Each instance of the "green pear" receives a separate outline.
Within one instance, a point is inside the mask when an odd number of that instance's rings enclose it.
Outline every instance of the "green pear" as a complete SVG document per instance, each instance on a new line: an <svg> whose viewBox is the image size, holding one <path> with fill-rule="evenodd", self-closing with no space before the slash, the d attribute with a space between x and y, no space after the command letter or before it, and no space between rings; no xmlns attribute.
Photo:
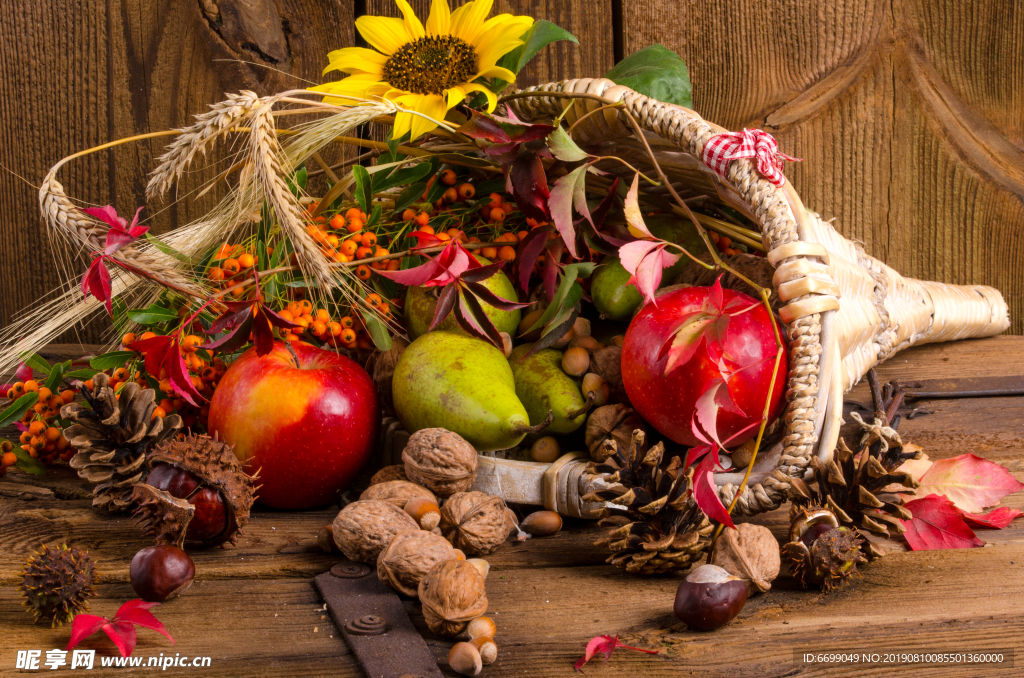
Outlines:
<svg viewBox="0 0 1024 678"><path fill-rule="evenodd" d="M578 382L561 368L563 352L550 348L544 349L524 358L533 344L525 344L514 348L508 359L515 381L516 394L528 412L531 424L540 424L551 412L554 417L544 433L564 434L573 432L584 423L591 403L582 396Z"/></svg>
<svg viewBox="0 0 1024 678"><path fill-rule="evenodd" d="M433 288L429 289L415 286L407 287L404 308L406 326L410 339L415 339L427 332L432 322L437 302L436 292L442 288ZM514 336L521 318L520 310L507 311L496 308L481 300L481 305L485 313L499 331ZM518 298L512 283L502 270L481 282L484 286L499 297L515 302ZM465 333L457 324L453 312L449 314L435 329L460 333ZM477 255L478 260L486 266L491 262Z"/></svg>
<svg viewBox="0 0 1024 678"><path fill-rule="evenodd" d="M643 298L636 286L627 284L631 276L617 257L609 257L594 272L591 284L591 297L596 308L603 318L618 321L628 321L642 304Z"/></svg>
<svg viewBox="0 0 1024 678"><path fill-rule="evenodd" d="M398 418L409 433L423 429L439 427L458 433L481 452L515 447L528 433L537 432L544 427L531 427L526 409L517 397L513 372L502 352L483 340L452 332L434 331L420 336L404 350L395 368L392 381L394 408Z"/></svg>

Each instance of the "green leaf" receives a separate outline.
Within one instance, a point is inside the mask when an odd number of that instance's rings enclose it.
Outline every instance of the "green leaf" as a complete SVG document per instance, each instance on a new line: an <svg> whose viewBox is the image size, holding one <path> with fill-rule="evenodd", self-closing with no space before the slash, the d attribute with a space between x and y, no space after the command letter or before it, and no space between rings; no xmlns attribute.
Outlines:
<svg viewBox="0 0 1024 678"><path fill-rule="evenodd" d="M65 373L70 366L70 362L66 363L59 363L54 366L49 376L44 385L47 388L53 393L57 393Z"/></svg>
<svg viewBox="0 0 1024 678"><path fill-rule="evenodd" d="M373 184L373 192L378 193L397 186L418 182L425 179L431 172L431 164L427 162L421 162L413 167L403 168L397 168L389 173L380 172L373 175L374 179Z"/></svg>
<svg viewBox="0 0 1024 678"><path fill-rule="evenodd" d="M0 413L0 429L7 427L23 417L27 411L35 405L39 398L39 392L32 392L20 397L12 404Z"/></svg>
<svg viewBox="0 0 1024 678"><path fill-rule="evenodd" d="M298 168L294 174L294 178L287 179L288 187L297 198L301 191L305 189L308 175L308 172L304 164Z"/></svg>
<svg viewBox="0 0 1024 678"><path fill-rule="evenodd" d="M87 368L83 368L67 372L63 378L75 380L88 380L95 376L98 372L98 370Z"/></svg>
<svg viewBox="0 0 1024 678"><path fill-rule="evenodd" d="M43 357L36 353L32 353L30 354L25 354L20 357L28 366L45 374L49 374L51 370L51 366L49 364Z"/></svg>
<svg viewBox="0 0 1024 678"><path fill-rule="evenodd" d="M564 267L562 280L550 304L538 320L522 334L528 334L538 328L547 326L552 319L562 310L573 307L582 298L583 288L576 282L579 264L571 264Z"/></svg>
<svg viewBox="0 0 1024 678"><path fill-rule="evenodd" d="M565 129L559 126L547 137L547 144L552 153L557 159L568 162L575 162L583 160L589 157L575 142L568 134Z"/></svg>
<svg viewBox="0 0 1024 678"><path fill-rule="evenodd" d="M692 91L686 63L674 52L659 44L655 44L635 52L615 65L605 76L620 85L628 87L644 95L665 103L677 104L688 108L692 108Z"/></svg>
<svg viewBox="0 0 1024 678"><path fill-rule="evenodd" d="M93 369L104 371L125 366L128 361L137 355L129 351L115 351L109 353L103 354L94 358L90 361L90 365Z"/></svg>
<svg viewBox="0 0 1024 678"><path fill-rule="evenodd" d="M402 192L396 200L394 213L399 214L406 209L418 201L426 189L426 182L419 182L410 185Z"/></svg>
<svg viewBox="0 0 1024 678"><path fill-rule="evenodd" d="M525 44L508 53L500 60L498 65L518 74L527 63L544 47L554 42L566 40L579 44L578 40L574 35L551 22L543 19L534 22L530 29L520 37Z"/></svg>
<svg viewBox="0 0 1024 678"><path fill-rule="evenodd" d="M391 349L393 344L391 336L387 328L377 315L373 312L365 309L360 309L360 313L362 317L368 333L376 348L381 351L386 351Z"/></svg>
<svg viewBox="0 0 1024 678"><path fill-rule="evenodd" d="M45 466L35 459L34 459L24 450L19 447L16 447L12 450L17 458L16 467L23 472L34 475L43 475L47 472Z"/></svg>
<svg viewBox="0 0 1024 678"><path fill-rule="evenodd" d="M172 257L183 263L192 265L191 259L186 255L171 246L155 236L148 232L143 236L146 240L162 253Z"/></svg>
<svg viewBox="0 0 1024 678"><path fill-rule="evenodd" d="M129 318L136 323L145 326L152 326L159 325L166 322L176 320L178 316L176 311L154 304L145 309L135 309L127 311Z"/></svg>
<svg viewBox="0 0 1024 678"><path fill-rule="evenodd" d="M353 174L355 181L355 197L363 212L369 212L372 199L372 180L366 168L360 165L353 165Z"/></svg>
<svg viewBox="0 0 1024 678"><path fill-rule="evenodd" d="M365 225L366 229L372 228L378 223L382 215L382 208L380 204L374 205L374 207Z"/></svg>

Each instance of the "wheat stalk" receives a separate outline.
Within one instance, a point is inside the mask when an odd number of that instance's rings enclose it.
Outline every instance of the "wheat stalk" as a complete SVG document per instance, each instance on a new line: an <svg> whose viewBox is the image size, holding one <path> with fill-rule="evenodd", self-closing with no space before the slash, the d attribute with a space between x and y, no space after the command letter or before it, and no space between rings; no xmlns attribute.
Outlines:
<svg viewBox="0 0 1024 678"><path fill-rule="evenodd" d="M152 173L146 191L147 198L151 199L165 193L191 163L197 153L205 154L208 149L213 147L219 138L244 121L260 106L261 100L254 92L244 90L236 94L229 94L227 100L211 105L211 111L195 116L196 124L182 130L159 159L160 163Z"/></svg>

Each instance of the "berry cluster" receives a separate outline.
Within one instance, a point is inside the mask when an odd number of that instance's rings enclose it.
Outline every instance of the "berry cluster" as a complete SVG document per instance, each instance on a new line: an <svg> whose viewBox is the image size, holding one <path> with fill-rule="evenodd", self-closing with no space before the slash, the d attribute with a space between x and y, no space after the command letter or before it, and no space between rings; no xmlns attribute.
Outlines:
<svg viewBox="0 0 1024 678"><path fill-rule="evenodd" d="M54 463L58 458L66 462L74 453L63 433L58 421L61 407L74 399L76 391L69 389L56 393L32 379L15 383L6 395L13 401L29 393L39 393L39 398L35 405L27 411L20 421L22 432L19 438L21 448L33 458L45 464ZM3 469L17 462L13 451L5 449L2 459Z"/></svg>

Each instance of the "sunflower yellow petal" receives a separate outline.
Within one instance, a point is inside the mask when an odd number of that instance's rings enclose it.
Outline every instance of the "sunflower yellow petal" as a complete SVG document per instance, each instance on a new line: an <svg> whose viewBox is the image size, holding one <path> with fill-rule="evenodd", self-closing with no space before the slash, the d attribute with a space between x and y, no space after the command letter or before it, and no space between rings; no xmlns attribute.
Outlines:
<svg viewBox="0 0 1024 678"><path fill-rule="evenodd" d="M386 55L391 55L404 45L412 41L406 29L404 21L398 18L369 16L362 16L355 20L356 28L362 37L374 48Z"/></svg>
<svg viewBox="0 0 1024 678"><path fill-rule="evenodd" d="M487 112L493 112L497 105L497 96L488 88L480 84L475 83L471 83L463 86L467 92L479 92L484 94L488 101Z"/></svg>
<svg viewBox="0 0 1024 678"><path fill-rule="evenodd" d="M349 73L357 72L380 75L388 57L374 50L357 47L351 47L333 51L328 54L329 65L324 69L323 74L335 70L339 70Z"/></svg>
<svg viewBox="0 0 1024 678"><path fill-rule="evenodd" d="M466 92L463 86L456 86L445 91L446 103L447 109L451 109L461 103L466 98Z"/></svg>
<svg viewBox="0 0 1024 678"><path fill-rule="evenodd" d="M428 116L433 119L428 119L418 115L413 118L411 130L411 140L413 140L437 127L436 121L442 121L447 111L445 99L442 95L423 95L415 110Z"/></svg>
<svg viewBox="0 0 1024 678"><path fill-rule="evenodd" d="M472 0L458 9L452 14L451 25L451 34L469 44L475 44L480 33L485 19L490 12L493 4L493 0Z"/></svg>
<svg viewBox="0 0 1024 678"><path fill-rule="evenodd" d="M408 35L411 39L410 41L424 37L425 33L423 25L420 21L411 7L406 0L395 0L404 17L404 26Z"/></svg>
<svg viewBox="0 0 1024 678"><path fill-rule="evenodd" d="M427 34L433 36L446 35L449 33L451 24L451 12L447 0L433 0L428 18L426 24L426 28Z"/></svg>
<svg viewBox="0 0 1024 678"><path fill-rule="evenodd" d="M476 77L495 78L508 82L515 82L516 74L505 68L497 66L493 66L481 72Z"/></svg>
<svg viewBox="0 0 1024 678"><path fill-rule="evenodd" d="M414 116L410 113L401 112L395 116L395 122L393 127L392 138L396 139L400 139L410 131Z"/></svg>

